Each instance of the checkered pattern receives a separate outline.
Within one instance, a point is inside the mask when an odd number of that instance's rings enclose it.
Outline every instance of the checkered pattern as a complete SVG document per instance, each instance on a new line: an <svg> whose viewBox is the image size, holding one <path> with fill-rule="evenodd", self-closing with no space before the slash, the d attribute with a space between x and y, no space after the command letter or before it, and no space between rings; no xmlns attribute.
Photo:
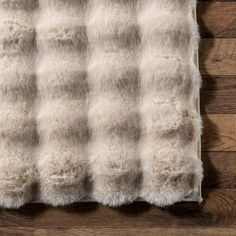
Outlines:
<svg viewBox="0 0 236 236"><path fill-rule="evenodd" d="M131 202L140 197L147 202L163 206L197 195L202 176L201 162L198 157L197 146L200 139L201 120L196 105L199 90L200 78L195 59L198 43L198 30L193 14L197 2L193 0L0 0L0 163L0 207L18 207L28 202L35 200L55 205L64 205L86 198L91 198L106 205L115 206Z"/></svg>

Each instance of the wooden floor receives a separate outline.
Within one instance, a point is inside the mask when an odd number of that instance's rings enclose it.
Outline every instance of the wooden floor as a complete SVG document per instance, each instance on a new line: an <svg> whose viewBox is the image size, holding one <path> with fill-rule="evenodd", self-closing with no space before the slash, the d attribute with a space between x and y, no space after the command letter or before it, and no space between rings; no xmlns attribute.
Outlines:
<svg viewBox="0 0 236 236"><path fill-rule="evenodd" d="M200 67L203 78L203 83L201 93L201 109L204 127L202 143L202 158L204 163L205 175L203 186L204 201L201 205L193 203L183 203L163 209L158 208L141 202L117 209L107 208L95 203L85 204L77 204L64 208L54 208L39 204L30 204L18 210L0 210L0 236L11 235L33 235L44 236L79 235L88 236L92 235L105 236L109 235L120 236L144 236L154 235L163 236L236 236L236 0L206 1L201 0L198 5L198 20L202 38L200 48Z"/></svg>

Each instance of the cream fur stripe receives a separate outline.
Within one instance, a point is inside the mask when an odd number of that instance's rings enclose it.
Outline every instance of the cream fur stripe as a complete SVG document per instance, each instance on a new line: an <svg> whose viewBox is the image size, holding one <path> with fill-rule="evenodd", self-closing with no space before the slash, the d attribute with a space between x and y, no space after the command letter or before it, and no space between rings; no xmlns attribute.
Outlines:
<svg viewBox="0 0 236 236"><path fill-rule="evenodd" d="M106 205L117 206L131 202L138 198L159 206L166 206L182 200L200 196L199 188L202 177L202 166L197 151L201 130L201 119L196 105L199 92L200 76L195 60L198 47L198 29L193 13L197 3L193 0L0 0L0 164L0 207L16 208L28 202L38 201L55 205L63 205L89 198Z"/></svg>

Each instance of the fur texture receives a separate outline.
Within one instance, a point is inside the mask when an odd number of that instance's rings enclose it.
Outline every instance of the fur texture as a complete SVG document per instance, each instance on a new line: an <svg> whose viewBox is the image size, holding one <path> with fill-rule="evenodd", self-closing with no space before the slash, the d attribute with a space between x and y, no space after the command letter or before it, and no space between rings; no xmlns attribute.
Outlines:
<svg viewBox="0 0 236 236"><path fill-rule="evenodd" d="M195 62L198 40L198 32L193 13L196 4L195 0L32 0L0 0L0 101L0 207L16 208L30 201L35 200L54 205L65 205L88 197L106 205L117 206L131 202L140 197L146 201L160 206L164 206L199 195L199 188L202 177L201 162L197 155L197 145L200 140L201 119L196 107L200 83L200 77Z"/></svg>

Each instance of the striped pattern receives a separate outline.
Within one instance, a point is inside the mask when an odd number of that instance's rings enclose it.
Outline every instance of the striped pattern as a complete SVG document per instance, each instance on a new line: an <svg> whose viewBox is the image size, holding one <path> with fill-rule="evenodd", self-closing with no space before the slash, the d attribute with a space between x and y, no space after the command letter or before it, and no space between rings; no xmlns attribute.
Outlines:
<svg viewBox="0 0 236 236"><path fill-rule="evenodd" d="M193 13L196 4L194 0L63 0L0 0L0 91L0 207L18 207L30 201L35 200L54 205L64 205L86 198L92 198L106 205L115 206L131 202L140 197L149 202L161 206L172 204L185 198L199 197L199 186L202 176L201 163L197 155L197 145L200 139L201 120L196 107L199 89L200 77L194 60L198 43L198 32Z"/></svg>

